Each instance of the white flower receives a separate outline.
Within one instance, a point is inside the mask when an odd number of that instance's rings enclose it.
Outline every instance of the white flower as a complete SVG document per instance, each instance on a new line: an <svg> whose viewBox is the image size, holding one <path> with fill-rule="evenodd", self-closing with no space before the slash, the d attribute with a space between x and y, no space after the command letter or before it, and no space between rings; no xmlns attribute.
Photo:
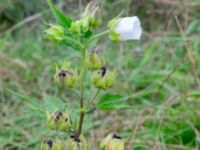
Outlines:
<svg viewBox="0 0 200 150"><path fill-rule="evenodd" d="M127 17L121 18L117 21L116 21L114 26L113 27L112 31L116 37L117 34L118 36L118 40L124 41L129 40L139 40L141 36L142 32L141 24L139 18L136 16L132 16L134 17Z"/></svg>

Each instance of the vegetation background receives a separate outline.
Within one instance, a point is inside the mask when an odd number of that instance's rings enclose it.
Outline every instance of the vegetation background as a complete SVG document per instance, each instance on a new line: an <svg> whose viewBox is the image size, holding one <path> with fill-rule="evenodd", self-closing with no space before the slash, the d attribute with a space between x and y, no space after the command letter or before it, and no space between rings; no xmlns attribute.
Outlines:
<svg viewBox="0 0 200 150"><path fill-rule="evenodd" d="M118 74L117 84L110 90L130 97L129 102L133 107L133 109L108 112L96 111L89 116L84 126L85 133L89 143L91 150L97 149L99 143L108 132L115 130L124 138L129 139L128 149L141 150L200 150L200 144L200 52L200 0L101 0L102 6L102 12L105 24L102 28L106 28L107 21L117 15L124 9L127 15L137 15L141 20L144 32L140 42L131 41L125 44L113 43L106 37L97 41L102 53L109 65L117 68ZM59 93L52 80L54 72L54 64L65 59L75 58L80 57L78 53L66 47L52 44L42 38L43 31L46 27L45 23L54 22L52 14L45 0L0 0L0 149L5 150L38 150L40 146L41 140L48 131L43 120L25 112L26 108L30 106L21 101L7 90L8 89L38 98L42 99L43 93L58 96L63 99L67 99L76 104L76 102L68 91ZM81 13L89 0L54 0L54 3L69 16L76 16Z"/></svg>

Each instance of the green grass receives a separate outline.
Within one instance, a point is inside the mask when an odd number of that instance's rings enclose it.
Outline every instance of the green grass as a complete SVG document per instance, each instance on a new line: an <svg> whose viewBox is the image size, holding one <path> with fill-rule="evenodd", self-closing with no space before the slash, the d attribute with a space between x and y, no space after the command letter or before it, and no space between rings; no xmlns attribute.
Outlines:
<svg viewBox="0 0 200 150"><path fill-rule="evenodd" d="M197 0L192 0L190 4L186 1L171 4L166 1L160 4L154 1L150 2L118 1L104 0L104 18L107 20L117 15L122 8L127 9L126 14L137 15L141 18L143 28L145 32L140 42L129 42L126 44L121 44L110 42L106 36L104 39L99 39L101 52L110 66L117 69L118 75L117 83L110 91L130 96L129 104L134 108L130 110L125 110L115 111L111 113L98 111L90 114L84 125L84 130L90 146L92 150L97 148L99 143L108 132L115 130L125 138L128 138L136 127L138 128L133 137L130 141L131 149L138 150L157 150L160 148L165 150L190 149L198 150L200 147L200 124L199 97L187 97L187 95L193 92L199 92L200 86L197 81L200 75L200 53L199 49L200 45L200 34L199 18L200 2ZM21 101L6 89L9 89L41 99L44 92L53 96L57 96L76 105L76 100L71 96L70 91L59 92L58 88L53 82L54 64L60 62L66 59L77 61L80 54L66 47L51 44L42 38L42 31L45 27L44 20L46 23L53 14L45 13L41 19L28 23L11 33L7 33L1 36L0 43L0 149L16 150L39 149L42 138L47 136L48 130L46 129L44 120L23 112L29 105ZM0 21L1 33L24 18L38 12L48 10L47 4L38 0L38 4L33 11L31 5L37 4L23 4L23 0L19 1L20 5L23 5L22 16L17 19L8 9L15 8L12 2L4 3L2 10L5 16L11 15L12 20L5 24ZM78 3L70 3L71 7L65 12L74 16L78 11ZM186 40L182 36L175 20L175 15L177 15L184 32ZM186 49L185 42L188 42L189 55ZM72 8L77 8L75 11L71 11ZM90 94L88 88L87 94Z"/></svg>

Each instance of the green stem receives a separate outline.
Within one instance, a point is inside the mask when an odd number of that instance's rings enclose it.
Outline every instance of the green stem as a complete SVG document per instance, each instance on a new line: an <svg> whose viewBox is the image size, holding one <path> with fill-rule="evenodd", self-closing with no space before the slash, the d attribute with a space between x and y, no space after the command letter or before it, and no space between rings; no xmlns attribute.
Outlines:
<svg viewBox="0 0 200 150"><path fill-rule="evenodd" d="M89 109L89 108L91 105L93 103L100 92L100 90L99 88L93 97L88 103L87 106L88 111Z"/></svg>
<svg viewBox="0 0 200 150"><path fill-rule="evenodd" d="M71 38L67 37L65 37L65 39L74 43L79 46L81 50L85 50L85 49L84 45L80 42Z"/></svg>
<svg viewBox="0 0 200 150"><path fill-rule="evenodd" d="M85 67L85 54L86 52L85 51L87 50L83 49L82 49L82 65L81 78L80 83L81 81L80 92L80 115L78 128L76 134L78 136L80 136L82 129L83 122L84 118L84 112L81 111L83 107L83 103L84 89L84 81Z"/></svg>
<svg viewBox="0 0 200 150"><path fill-rule="evenodd" d="M100 37L109 33L109 30L105 30L107 31L104 31L93 36L89 39L89 41L94 39Z"/></svg>

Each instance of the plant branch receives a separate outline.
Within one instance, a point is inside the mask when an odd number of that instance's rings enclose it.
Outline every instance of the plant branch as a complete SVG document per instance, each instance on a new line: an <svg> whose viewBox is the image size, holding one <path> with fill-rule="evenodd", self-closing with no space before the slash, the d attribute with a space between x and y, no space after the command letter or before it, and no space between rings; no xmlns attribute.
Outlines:
<svg viewBox="0 0 200 150"><path fill-rule="evenodd" d="M89 110L89 106L90 107L92 103L96 98L100 92L100 90L99 88L91 100L88 102L87 107Z"/></svg>
<svg viewBox="0 0 200 150"><path fill-rule="evenodd" d="M93 36L88 40L90 41L96 38L100 37L109 33L109 30L105 30L107 31L104 31Z"/></svg>
<svg viewBox="0 0 200 150"><path fill-rule="evenodd" d="M84 117L84 112L82 111L83 105L84 91L84 80L85 66L85 49L82 49L82 66L81 79L80 94L80 115L78 128L76 134L79 138L80 135L82 130L82 128Z"/></svg>

